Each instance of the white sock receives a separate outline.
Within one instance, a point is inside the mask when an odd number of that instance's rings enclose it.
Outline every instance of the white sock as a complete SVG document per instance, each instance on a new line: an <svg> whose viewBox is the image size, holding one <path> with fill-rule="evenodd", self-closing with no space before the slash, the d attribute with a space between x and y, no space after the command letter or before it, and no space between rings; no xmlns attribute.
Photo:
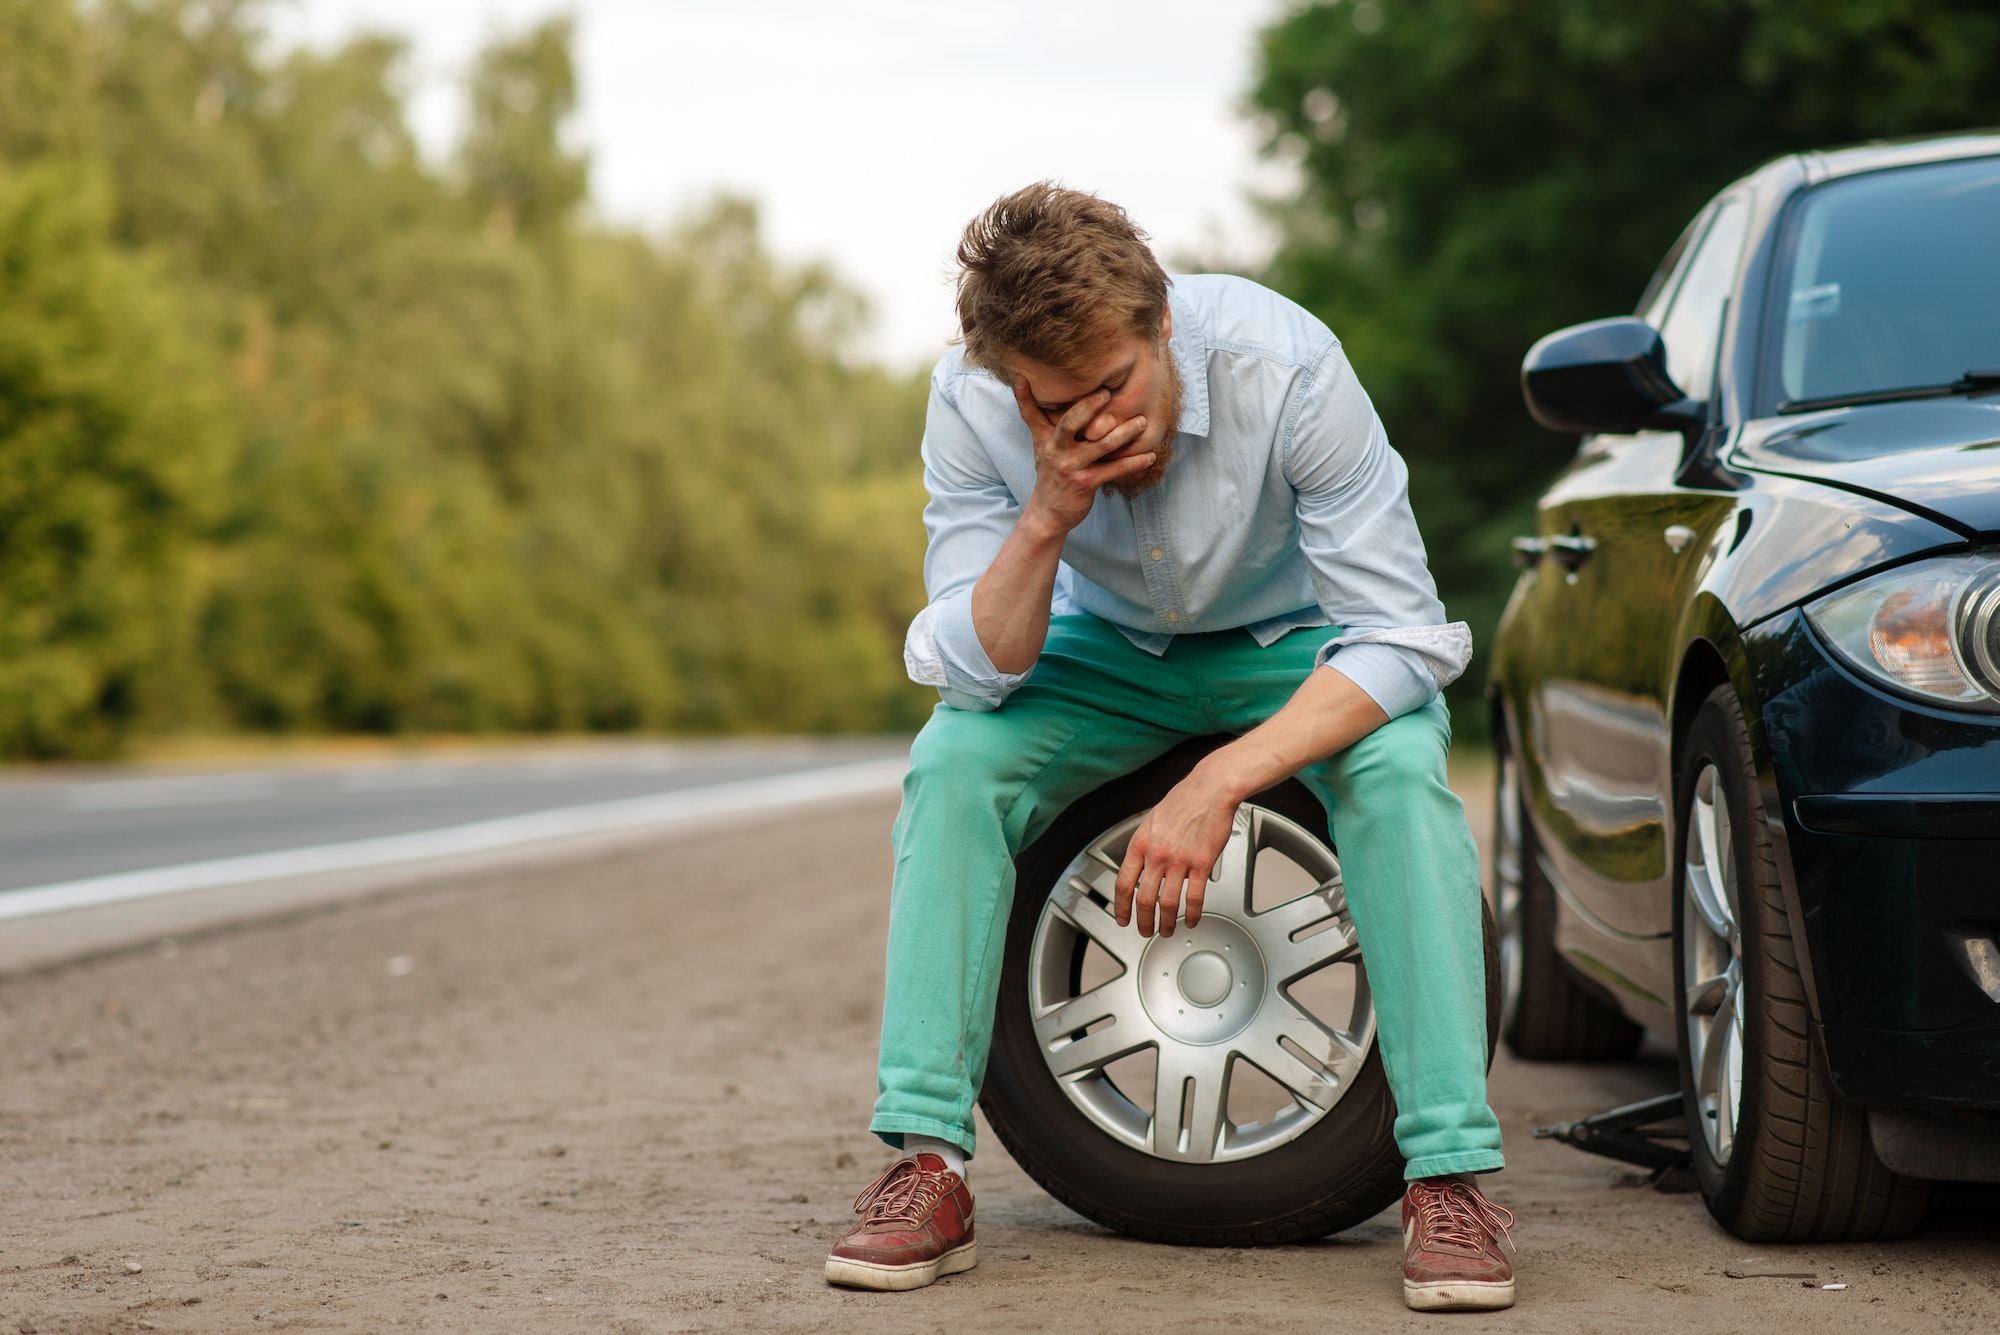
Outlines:
<svg viewBox="0 0 2000 1335"><path fill-rule="evenodd" d="M909 1133L903 1135L903 1147L905 1155L915 1155L919 1153L932 1153L944 1160L946 1167L964 1179L966 1175L966 1162L964 1152L957 1146L942 1139Z"/></svg>

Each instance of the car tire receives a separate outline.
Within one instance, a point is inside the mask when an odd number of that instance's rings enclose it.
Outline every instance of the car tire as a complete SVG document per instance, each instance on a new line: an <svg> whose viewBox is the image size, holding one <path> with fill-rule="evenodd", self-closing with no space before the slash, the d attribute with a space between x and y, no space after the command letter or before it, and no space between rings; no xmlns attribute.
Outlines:
<svg viewBox="0 0 2000 1335"><path fill-rule="evenodd" d="M1503 1036L1512 1053L1532 1061L1614 1061L1631 1057L1643 1039L1643 1029L1606 1000L1587 989L1561 955L1556 943L1556 896L1541 866L1534 828L1528 816L1521 768L1503 729L1496 741L1495 809L1490 907L1499 928L1503 980Z"/></svg>
<svg viewBox="0 0 2000 1335"><path fill-rule="evenodd" d="M1101 837L1149 809L1207 753L1231 737L1197 739L1074 803L1019 859L990 1060L980 1101L991 1127L1018 1165L1057 1200L1104 1226L1139 1239L1182 1245L1249 1246L1301 1242L1364 1222L1397 1200L1404 1190L1403 1163L1392 1134L1396 1112L1370 1022L1365 1058L1349 1072L1336 1101L1294 1137L1249 1157L1203 1162L1174 1162L1118 1138L1086 1114L1053 1073L1036 1026L1030 970L1037 959L1036 940L1054 896ZM1325 812L1305 787L1293 779L1249 799L1243 811L1268 813L1296 838L1305 831L1332 857ZM1499 972L1491 913L1484 914L1489 1061L1497 1029Z"/></svg>
<svg viewBox="0 0 2000 1335"><path fill-rule="evenodd" d="M1675 997L1683 1094L1695 1175L1710 1213L1727 1231L1749 1242L1873 1241L1906 1235L1922 1220L1931 1184L1891 1172L1873 1153L1864 1108L1845 1105L1835 1096L1824 1062L1811 1037L1810 1015L1773 843L1762 813L1746 721L1733 689L1724 685L1704 700L1684 742L1676 795L1680 849L1675 861L1674 931Z"/></svg>

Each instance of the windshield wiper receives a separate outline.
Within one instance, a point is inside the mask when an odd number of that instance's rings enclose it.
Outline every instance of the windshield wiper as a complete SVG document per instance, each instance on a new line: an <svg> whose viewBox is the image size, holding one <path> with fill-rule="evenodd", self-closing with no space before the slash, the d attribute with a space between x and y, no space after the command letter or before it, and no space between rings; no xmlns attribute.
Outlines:
<svg viewBox="0 0 2000 1335"><path fill-rule="evenodd" d="M1954 396L2000 390L2000 368L1974 368L1966 371L1960 379L1951 383L1880 390L1847 395L1781 401L1777 407L1778 414L1787 415L1840 407Z"/></svg>

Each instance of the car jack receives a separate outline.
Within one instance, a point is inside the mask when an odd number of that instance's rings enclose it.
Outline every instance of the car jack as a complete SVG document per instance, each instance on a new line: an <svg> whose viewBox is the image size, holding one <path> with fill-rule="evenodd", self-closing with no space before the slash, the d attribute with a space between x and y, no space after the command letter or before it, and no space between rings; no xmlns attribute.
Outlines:
<svg viewBox="0 0 2000 1335"><path fill-rule="evenodd" d="M1690 1153L1685 1145L1686 1135L1683 1127L1657 1125L1682 1120L1684 1109L1682 1094L1675 1092L1597 1113L1575 1121L1534 1128L1533 1134L1536 1139L1555 1139L1585 1151L1652 1170L1651 1183L1656 1189L1669 1192L1693 1190Z"/></svg>

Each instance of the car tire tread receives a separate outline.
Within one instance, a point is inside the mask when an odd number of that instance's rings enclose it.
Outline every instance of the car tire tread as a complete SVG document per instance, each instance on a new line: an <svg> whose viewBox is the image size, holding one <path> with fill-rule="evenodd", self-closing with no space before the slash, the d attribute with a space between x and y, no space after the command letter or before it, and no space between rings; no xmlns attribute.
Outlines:
<svg viewBox="0 0 2000 1335"><path fill-rule="evenodd" d="M1754 1242L1880 1241L1908 1234L1920 1222L1929 1199L1930 1183L1896 1174L1879 1161L1868 1138L1865 1110L1839 1101L1811 1036L1809 1004L1795 949L1773 839L1760 811L1752 811L1748 798L1758 791L1747 724L1732 688L1724 686L1709 694L1688 734L1678 808L1684 823L1694 779L1704 758L1716 761L1744 853L1739 894L1746 948L1745 1023L1743 1119L1729 1165L1715 1165L1702 1136L1694 1136L1696 1172L1710 1211L1731 1233ZM1698 1126L1684 1042L1683 1085L1689 1092L1689 1126ZM1685 875L1683 852L1676 863L1676 935L1680 934L1680 878ZM1677 1013L1685 1010L1676 944Z"/></svg>

